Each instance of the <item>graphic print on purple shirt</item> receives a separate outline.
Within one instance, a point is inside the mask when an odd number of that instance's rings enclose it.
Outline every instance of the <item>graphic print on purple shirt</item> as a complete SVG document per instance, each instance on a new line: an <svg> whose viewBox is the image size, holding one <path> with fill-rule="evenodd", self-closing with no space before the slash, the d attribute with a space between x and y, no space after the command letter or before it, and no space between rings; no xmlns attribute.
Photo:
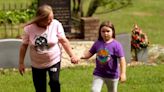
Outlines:
<svg viewBox="0 0 164 92"><path fill-rule="evenodd" d="M110 51L108 49L104 48L100 48L97 53L97 57L96 57L100 63L100 64L104 64L108 62L109 60L110 62L110 56L111 58L110 53Z"/></svg>
<svg viewBox="0 0 164 92"><path fill-rule="evenodd" d="M98 55L96 57L96 66L94 70L94 73L93 74L97 76L100 76L106 78L118 78L119 76L119 65L117 59L124 56L124 54L122 46L117 40L113 40L113 41L109 43L104 43L106 42L97 40L93 45L89 51L94 55L94 54ZM102 51L104 56L106 55L108 51L111 52L107 54L111 56L110 57L109 61L107 59L107 58L100 59L100 57L98 58L97 58L99 53L97 52L100 52L100 48L101 49L104 48L105 50L105 48L109 50L106 50L107 52ZM103 63L105 64L100 63L100 60L102 60L101 62L104 60L104 61L108 61L109 62Z"/></svg>

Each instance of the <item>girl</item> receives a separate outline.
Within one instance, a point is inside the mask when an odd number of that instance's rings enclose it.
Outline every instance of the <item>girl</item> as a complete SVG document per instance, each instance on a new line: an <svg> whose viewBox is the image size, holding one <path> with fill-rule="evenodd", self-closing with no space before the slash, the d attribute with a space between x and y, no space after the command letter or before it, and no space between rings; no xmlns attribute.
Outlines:
<svg viewBox="0 0 164 92"><path fill-rule="evenodd" d="M92 92L100 92L104 81L107 87L108 91L109 92L117 92L117 88L119 79L120 77L120 81L123 82L126 80L126 63L122 46L119 42L115 40L115 29L113 25L110 21L106 21L101 24L99 30L99 35L98 39L93 45L89 51L83 54L85 55L81 56L81 59L88 59L94 55L95 53L96 55L96 60L95 58L96 64L96 66L94 72L93 71L94 78L92 86ZM119 64L120 66L120 71L119 68ZM119 63L118 61L119 58Z"/></svg>
<svg viewBox="0 0 164 92"><path fill-rule="evenodd" d="M21 46L20 45L19 64L19 71L22 76L25 71L24 61L25 55L28 47L29 45L31 62L32 69L32 73L33 81L35 88L36 92L46 92L46 74L48 71L50 81L49 82L51 92L60 92L59 74L60 70L61 54L61 50L59 44L60 43L68 54L70 56L72 63L77 63L78 61L78 59L73 53L68 40L65 36L65 34L61 23L57 20L52 17L54 16L53 13L52 8L48 5L42 5L44 6L40 6L37 11L36 16L33 20L24 27L24 33L22 39L23 40Z"/></svg>

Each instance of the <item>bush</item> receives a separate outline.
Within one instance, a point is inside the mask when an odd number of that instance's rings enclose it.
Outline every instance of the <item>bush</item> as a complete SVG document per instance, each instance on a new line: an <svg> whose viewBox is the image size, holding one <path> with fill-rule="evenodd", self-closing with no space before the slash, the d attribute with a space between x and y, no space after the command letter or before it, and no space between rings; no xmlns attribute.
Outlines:
<svg viewBox="0 0 164 92"><path fill-rule="evenodd" d="M37 1L33 2L31 6L29 8L21 10L12 10L4 11L0 11L0 24L4 23L13 24L18 24L23 23L29 20L35 15L36 11L35 11L37 7L37 2L35 2Z"/></svg>

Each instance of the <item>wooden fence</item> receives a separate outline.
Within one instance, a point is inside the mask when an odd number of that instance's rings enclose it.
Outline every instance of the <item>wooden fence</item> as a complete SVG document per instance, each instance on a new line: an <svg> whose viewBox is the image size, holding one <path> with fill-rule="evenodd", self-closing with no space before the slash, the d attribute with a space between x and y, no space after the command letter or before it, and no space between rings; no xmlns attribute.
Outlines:
<svg viewBox="0 0 164 92"><path fill-rule="evenodd" d="M20 37L21 33L22 33L22 29L21 24L14 24L16 25L9 23L6 22L8 21L2 21L4 20L0 19L0 39L7 38L16 38ZM14 10L21 10L26 9L32 4L32 0L15 0L17 1L13 0L13 1L8 0L6 1L0 1L0 12L4 12L4 11L6 12Z"/></svg>
<svg viewBox="0 0 164 92"><path fill-rule="evenodd" d="M22 29L21 25L15 25L4 23L3 22L0 26L0 37L1 39L6 38L20 38L21 32L22 34Z"/></svg>

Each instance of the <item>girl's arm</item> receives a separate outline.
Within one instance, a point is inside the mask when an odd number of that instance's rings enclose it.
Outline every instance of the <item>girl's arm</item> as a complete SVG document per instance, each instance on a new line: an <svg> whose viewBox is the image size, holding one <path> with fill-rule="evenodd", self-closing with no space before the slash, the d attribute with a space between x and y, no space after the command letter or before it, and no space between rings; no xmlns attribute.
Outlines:
<svg viewBox="0 0 164 92"><path fill-rule="evenodd" d="M126 80L126 64L125 57L121 57L120 60L120 80L121 82L125 82Z"/></svg>
<svg viewBox="0 0 164 92"><path fill-rule="evenodd" d="M25 71L24 60L25 56L28 46L28 44L21 44L20 48L19 57L19 71L22 76Z"/></svg>
<svg viewBox="0 0 164 92"><path fill-rule="evenodd" d="M71 48L69 40L65 37L60 37L59 41L62 45L67 54L70 56L71 60L71 62L75 64L78 63L79 60L78 57L76 57L72 50L72 48Z"/></svg>
<svg viewBox="0 0 164 92"><path fill-rule="evenodd" d="M89 51L85 52L81 57L81 59L88 59L93 56Z"/></svg>

